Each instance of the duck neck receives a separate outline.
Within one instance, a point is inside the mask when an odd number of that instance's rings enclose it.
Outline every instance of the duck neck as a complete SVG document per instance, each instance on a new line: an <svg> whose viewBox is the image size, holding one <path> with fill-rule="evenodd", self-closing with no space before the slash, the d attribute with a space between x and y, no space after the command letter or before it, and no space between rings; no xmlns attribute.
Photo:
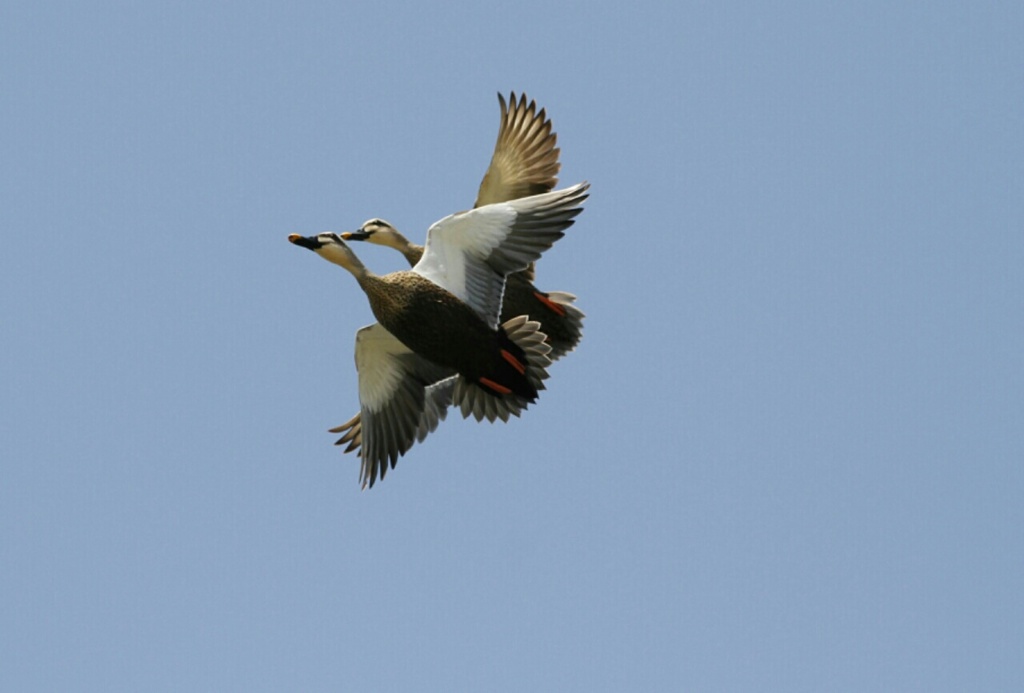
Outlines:
<svg viewBox="0 0 1024 693"><path fill-rule="evenodd" d="M423 256L424 251L424 247L407 241L404 248L400 249L410 266L415 266Z"/></svg>
<svg viewBox="0 0 1024 693"><path fill-rule="evenodd" d="M370 271L360 263L359 265L348 269L352 273L359 285L364 291L368 291L371 286L376 286L381 284L381 278L377 275Z"/></svg>
<svg viewBox="0 0 1024 693"><path fill-rule="evenodd" d="M350 272L364 290L366 282L372 282L375 277L355 255L349 251L346 250L341 252L333 252L322 255L331 262L340 266Z"/></svg>
<svg viewBox="0 0 1024 693"><path fill-rule="evenodd" d="M424 252L424 248L411 242L403 235L394 229L389 236L387 245L400 252L406 259L410 266L414 266L421 258Z"/></svg>

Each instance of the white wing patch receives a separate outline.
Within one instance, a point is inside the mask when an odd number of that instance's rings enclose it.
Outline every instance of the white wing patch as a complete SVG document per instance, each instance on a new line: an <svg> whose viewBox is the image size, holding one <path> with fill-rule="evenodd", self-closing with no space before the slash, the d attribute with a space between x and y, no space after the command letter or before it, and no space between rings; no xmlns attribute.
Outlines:
<svg viewBox="0 0 1024 693"><path fill-rule="evenodd" d="M517 216L515 210L505 202L450 215L434 223L429 229L424 254L413 270L454 294L464 301L467 297L467 262L483 262L508 234Z"/></svg>
<svg viewBox="0 0 1024 693"><path fill-rule="evenodd" d="M357 330L356 339L355 360L359 378L359 399L362 406L374 411L379 411L394 395L404 374L397 359L400 354L412 353L409 349L378 323Z"/></svg>
<svg viewBox="0 0 1024 693"><path fill-rule="evenodd" d="M554 243L573 222L573 218L581 211L589 184L583 183L566 189L484 206L445 217L430 227L423 256L412 270L447 290L472 307L483 320L494 327L498 324L505 276L510 273L524 269Z"/></svg>

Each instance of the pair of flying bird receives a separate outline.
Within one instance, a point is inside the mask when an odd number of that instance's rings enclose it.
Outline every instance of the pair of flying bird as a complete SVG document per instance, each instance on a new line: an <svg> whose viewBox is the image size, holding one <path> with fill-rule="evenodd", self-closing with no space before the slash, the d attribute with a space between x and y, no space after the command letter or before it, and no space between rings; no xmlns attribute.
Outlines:
<svg viewBox="0 0 1024 693"><path fill-rule="evenodd" d="M350 271L366 294L378 322L357 331L355 357L359 380L360 413L331 432L343 434L336 444L348 444L346 452L359 450L361 485L372 487L416 441L421 441L444 419L449 405L459 406L464 417L506 421L535 401L551 362L574 348L581 337L583 313L572 304L576 296L562 292L543 292L533 286L533 263L573 224L587 196L588 183L554 191L560 165L556 137L543 109L512 93L509 105L499 93L501 120L497 142L473 209L448 216L430 226L425 247L414 245L382 219L370 219L356 232L310 236L290 235L289 240ZM360 240L391 247L403 253L413 269L379 276L367 270L345 242Z"/></svg>

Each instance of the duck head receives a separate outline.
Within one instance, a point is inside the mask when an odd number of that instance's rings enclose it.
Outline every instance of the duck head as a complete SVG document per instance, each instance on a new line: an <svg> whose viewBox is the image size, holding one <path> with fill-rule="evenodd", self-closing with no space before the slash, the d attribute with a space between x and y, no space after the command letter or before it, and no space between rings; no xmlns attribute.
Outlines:
<svg viewBox="0 0 1024 693"><path fill-rule="evenodd" d="M408 245L407 239L403 236L388 222L378 217L365 221L357 231L341 233L341 238L347 241L363 241L402 250Z"/></svg>
<svg viewBox="0 0 1024 693"><path fill-rule="evenodd" d="M290 234L287 240L296 245L309 249L330 262L340 265L354 274L358 275L364 271L364 267L354 253L337 233L325 232L312 236L302 236L298 234Z"/></svg>

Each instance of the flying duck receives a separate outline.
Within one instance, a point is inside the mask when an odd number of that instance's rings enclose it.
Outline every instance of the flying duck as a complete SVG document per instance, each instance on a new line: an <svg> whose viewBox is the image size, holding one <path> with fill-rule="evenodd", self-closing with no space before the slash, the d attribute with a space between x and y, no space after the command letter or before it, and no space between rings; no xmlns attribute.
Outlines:
<svg viewBox="0 0 1024 693"><path fill-rule="evenodd" d="M379 276L370 272L338 234L329 232L307 237L291 233L289 240L350 271L366 294L377 323L358 330L355 359L359 375L361 468L361 483L370 486L417 440L422 440L445 414L448 396L468 417L506 420L534 402L547 376L549 348L539 324L522 315L498 324L506 275L524 269L561 237L581 210L590 184L582 183L565 189L482 206L448 216L430 226L423 255L412 269Z"/></svg>
<svg viewBox="0 0 1024 693"><path fill-rule="evenodd" d="M513 91L508 106L502 94L498 94L501 113L499 132L489 166L481 182L474 207L546 192L554 188L560 167L556 136L544 109L537 110L536 102L522 94L518 101ZM573 294L559 291L543 292L533 285L533 264L526 269L509 275L506 280L500 321L504 322L522 314L539 321L551 348L548 357L553 361L573 350L580 340L584 313L572 303L577 299ZM401 253L412 267L423 257L424 247L411 242L387 221L375 217L367 221L357 231L340 234L342 239L364 241L393 248ZM345 453L358 450L361 443L360 413L329 431L343 434L335 444L348 444ZM427 390L432 406L429 411L445 407L453 383L442 383Z"/></svg>

